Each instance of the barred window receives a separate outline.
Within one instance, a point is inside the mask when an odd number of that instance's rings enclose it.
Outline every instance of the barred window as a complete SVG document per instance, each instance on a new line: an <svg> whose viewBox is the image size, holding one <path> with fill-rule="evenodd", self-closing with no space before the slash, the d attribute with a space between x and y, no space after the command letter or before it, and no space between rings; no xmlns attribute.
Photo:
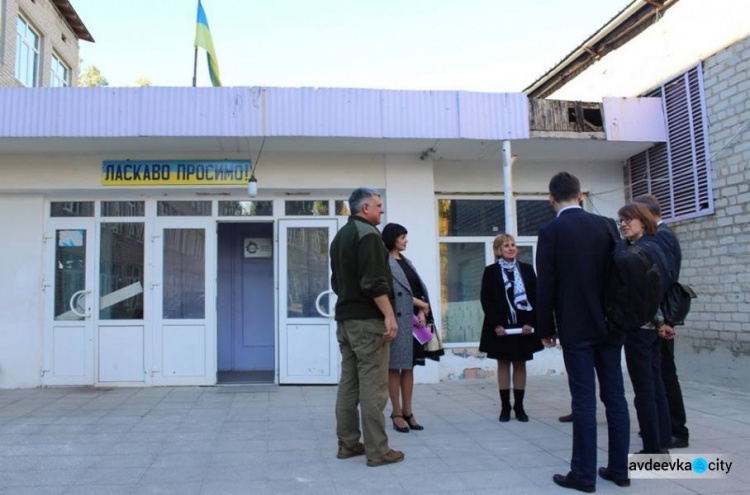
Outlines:
<svg viewBox="0 0 750 495"><path fill-rule="evenodd" d="M667 142L658 144L628 160L626 174L631 199L643 194L652 194L658 198L661 206L662 216L665 220L680 220L713 214L714 208L711 180L711 170L702 68L699 64L643 96L654 96L662 98L667 127Z"/></svg>

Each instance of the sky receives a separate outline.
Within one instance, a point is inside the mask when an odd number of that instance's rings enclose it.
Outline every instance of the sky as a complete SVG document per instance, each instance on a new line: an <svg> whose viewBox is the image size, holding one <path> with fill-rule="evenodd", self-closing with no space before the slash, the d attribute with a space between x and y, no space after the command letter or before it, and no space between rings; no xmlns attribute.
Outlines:
<svg viewBox="0 0 750 495"><path fill-rule="evenodd" d="M223 86L320 87L501 92L521 92L632 1L628 0L202 0L216 50ZM112 86L134 86L137 79L145 76L153 86L188 86L192 84L197 0L70 0L96 42L80 41L81 71L92 65L97 66ZM210 86L205 52L199 49L197 86Z"/></svg>

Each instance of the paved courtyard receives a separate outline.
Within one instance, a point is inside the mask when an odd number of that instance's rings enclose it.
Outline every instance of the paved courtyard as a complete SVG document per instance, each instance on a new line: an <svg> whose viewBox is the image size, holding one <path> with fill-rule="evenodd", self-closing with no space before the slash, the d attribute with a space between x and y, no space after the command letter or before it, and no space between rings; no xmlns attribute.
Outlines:
<svg viewBox="0 0 750 495"><path fill-rule="evenodd" d="M572 425L559 423L557 417L569 411L567 380L562 376L531 376L527 391L527 409L531 422L498 423L498 395L493 381L474 380L415 386L415 413L426 430L404 434L388 429L392 446L407 453L404 463L375 468L366 467L364 457L337 460L334 415L335 387L246 385L214 387L88 389L66 388L0 391L0 494L264 494L287 493L357 494L445 493L466 494L508 494L575 493L554 486L551 475L568 471ZM600 479L597 493L750 493L750 395L697 384L684 383L684 391L692 437L690 448L674 452L729 454L734 464L728 478L695 480L634 480L627 490ZM600 466L606 458L606 433L601 406L599 413ZM631 452L641 448L630 392L631 412Z"/></svg>

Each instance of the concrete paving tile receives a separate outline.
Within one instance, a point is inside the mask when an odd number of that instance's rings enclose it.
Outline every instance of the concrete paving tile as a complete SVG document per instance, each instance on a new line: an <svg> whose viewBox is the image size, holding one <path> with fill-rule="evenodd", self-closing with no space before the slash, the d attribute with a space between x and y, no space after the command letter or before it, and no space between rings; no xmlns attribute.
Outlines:
<svg viewBox="0 0 750 495"><path fill-rule="evenodd" d="M142 467L146 468L152 466L157 454L137 453L139 454L109 454L97 457L93 466L99 468L137 468Z"/></svg>
<svg viewBox="0 0 750 495"><path fill-rule="evenodd" d="M87 455L52 455L39 457L34 469L38 470L71 469L82 469L89 468L97 464L97 463L101 456Z"/></svg>
<svg viewBox="0 0 750 495"><path fill-rule="evenodd" d="M245 481L207 481L203 483L198 493L205 495L214 495L218 494L227 495L246 495L250 494L257 495L273 494L269 487L269 482L256 480L251 482Z"/></svg>
<svg viewBox="0 0 750 495"><path fill-rule="evenodd" d="M0 487L0 495L56 495L63 494L66 489L66 486L38 487Z"/></svg>
<svg viewBox="0 0 750 495"><path fill-rule="evenodd" d="M513 489L514 493L517 488L535 488L531 481L521 474L511 469L498 469L494 470L467 472L457 473L467 484L471 490L475 490L502 487L503 490Z"/></svg>
<svg viewBox="0 0 750 495"><path fill-rule="evenodd" d="M100 484L98 485L75 485L68 488L64 493L64 495L129 495L132 490L132 486L117 484Z"/></svg>
<svg viewBox="0 0 750 495"><path fill-rule="evenodd" d="M747 483L735 478L724 478L720 479L692 480L674 480L675 483L685 489L691 490L696 493L703 494L743 493L749 492ZM651 480L642 480L646 482Z"/></svg>
<svg viewBox="0 0 750 495"><path fill-rule="evenodd" d="M545 467L555 466L553 467L560 466L560 459L553 455L546 452L525 452L523 453L510 453L507 455L501 456L502 461L513 468L522 468L530 466Z"/></svg>
<svg viewBox="0 0 750 495"><path fill-rule="evenodd" d="M6 471L0 473L0 487L20 487L43 486L65 486L70 485L84 473L86 469L48 469L50 470L34 471L33 474L25 471L13 472Z"/></svg>
<svg viewBox="0 0 750 495"><path fill-rule="evenodd" d="M251 463L244 465L234 465L212 466L205 471L204 481L223 481L240 482L263 481L268 481L271 470L268 462Z"/></svg>
<svg viewBox="0 0 750 495"><path fill-rule="evenodd" d="M137 483L148 469L147 467L133 468L126 468L124 467L110 468L97 467L89 469L76 479L75 485L110 485L133 484Z"/></svg>
<svg viewBox="0 0 750 495"><path fill-rule="evenodd" d="M160 484L172 482L182 483L189 482L199 482L203 480L206 474L206 468L191 466L189 467L180 466L176 467L152 467L148 468L141 478L140 483L147 484Z"/></svg>
<svg viewBox="0 0 750 495"><path fill-rule="evenodd" d="M244 439L233 438L226 440L218 439L215 443L214 447L212 450L213 453L242 453L249 452L259 454L265 454L269 451L268 440Z"/></svg>
<svg viewBox="0 0 750 495"><path fill-rule="evenodd" d="M156 456L151 466L156 468L171 467L205 466L211 462L212 458L212 454L207 452L191 452L189 453L163 453Z"/></svg>
<svg viewBox="0 0 750 495"><path fill-rule="evenodd" d="M464 472L486 471L508 469L509 466L499 457L485 453L476 452L472 455L465 456L465 455L453 457L449 455L441 456L440 459L446 467L446 471L459 473Z"/></svg>
<svg viewBox="0 0 750 495"><path fill-rule="evenodd" d="M129 487L131 495L195 495L199 493L201 488L202 482L176 483L149 483L145 484L141 483L131 487ZM212 494L224 493L220 491L215 491Z"/></svg>
<svg viewBox="0 0 750 495"><path fill-rule="evenodd" d="M0 472L7 471L27 471L35 469L40 462L40 458L36 456L5 456L0 458Z"/></svg>
<svg viewBox="0 0 750 495"><path fill-rule="evenodd" d="M425 493L443 493L447 492L460 493L472 492L469 484L456 473L444 472L430 470L428 471L422 471L415 469L408 473L396 475L403 488L402 493L424 494ZM430 473L428 477L424 475L425 472Z"/></svg>
<svg viewBox="0 0 750 495"><path fill-rule="evenodd" d="M354 479L334 479L333 484L335 488L335 493L342 495L380 495L404 493L405 489L400 480L394 477L383 477L379 478L375 477L374 478ZM379 467L377 470L387 469L387 467Z"/></svg>
<svg viewBox="0 0 750 495"><path fill-rule="evenodd" d="M38 433L43 427L43 425L39 425L22 423L20 424L4 424L0 426L0 435L12 434L16 434L25 435Z"/></svg>
<svg viewBox="0 0 750 495"><path fill-rule="evenodd" d="M293 438L289 439L272 439L268 440L268 449L269 453L277 452L296 451L294 452L303 451L312 451L318 449L319 442L315 439L304 439Z"/></svg>
<svg viewBox="0 0 750 495"><path fill-rule="evenodd" d="M271 493L277 494L290 493L330 495L332 493L336 493L336 486L332 480L313 480L302 478L291 480L271 480L267 482L267 490Z"/></svg>
<svg viewBox="0 0 750 495"><path fill-rule="evenodd" d="M164 445L162 442L147 442L129 441L127 442L120 442L113 446L106 454L111 455L146 454L162 452Z"/></svg>

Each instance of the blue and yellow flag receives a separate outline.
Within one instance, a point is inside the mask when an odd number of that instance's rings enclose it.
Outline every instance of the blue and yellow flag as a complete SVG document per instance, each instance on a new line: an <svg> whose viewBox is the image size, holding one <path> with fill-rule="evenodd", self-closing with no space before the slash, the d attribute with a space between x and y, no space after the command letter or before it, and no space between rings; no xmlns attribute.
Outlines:
<svg viewBox="0 0 750 495"><path fill-rule="evenodd" d="M203 48L207 53L208 68L212 84L215 88L221 86L218 63L208 23L205 13L201 4L201 0L198 1L197 24L194 46Z"/></svg>

